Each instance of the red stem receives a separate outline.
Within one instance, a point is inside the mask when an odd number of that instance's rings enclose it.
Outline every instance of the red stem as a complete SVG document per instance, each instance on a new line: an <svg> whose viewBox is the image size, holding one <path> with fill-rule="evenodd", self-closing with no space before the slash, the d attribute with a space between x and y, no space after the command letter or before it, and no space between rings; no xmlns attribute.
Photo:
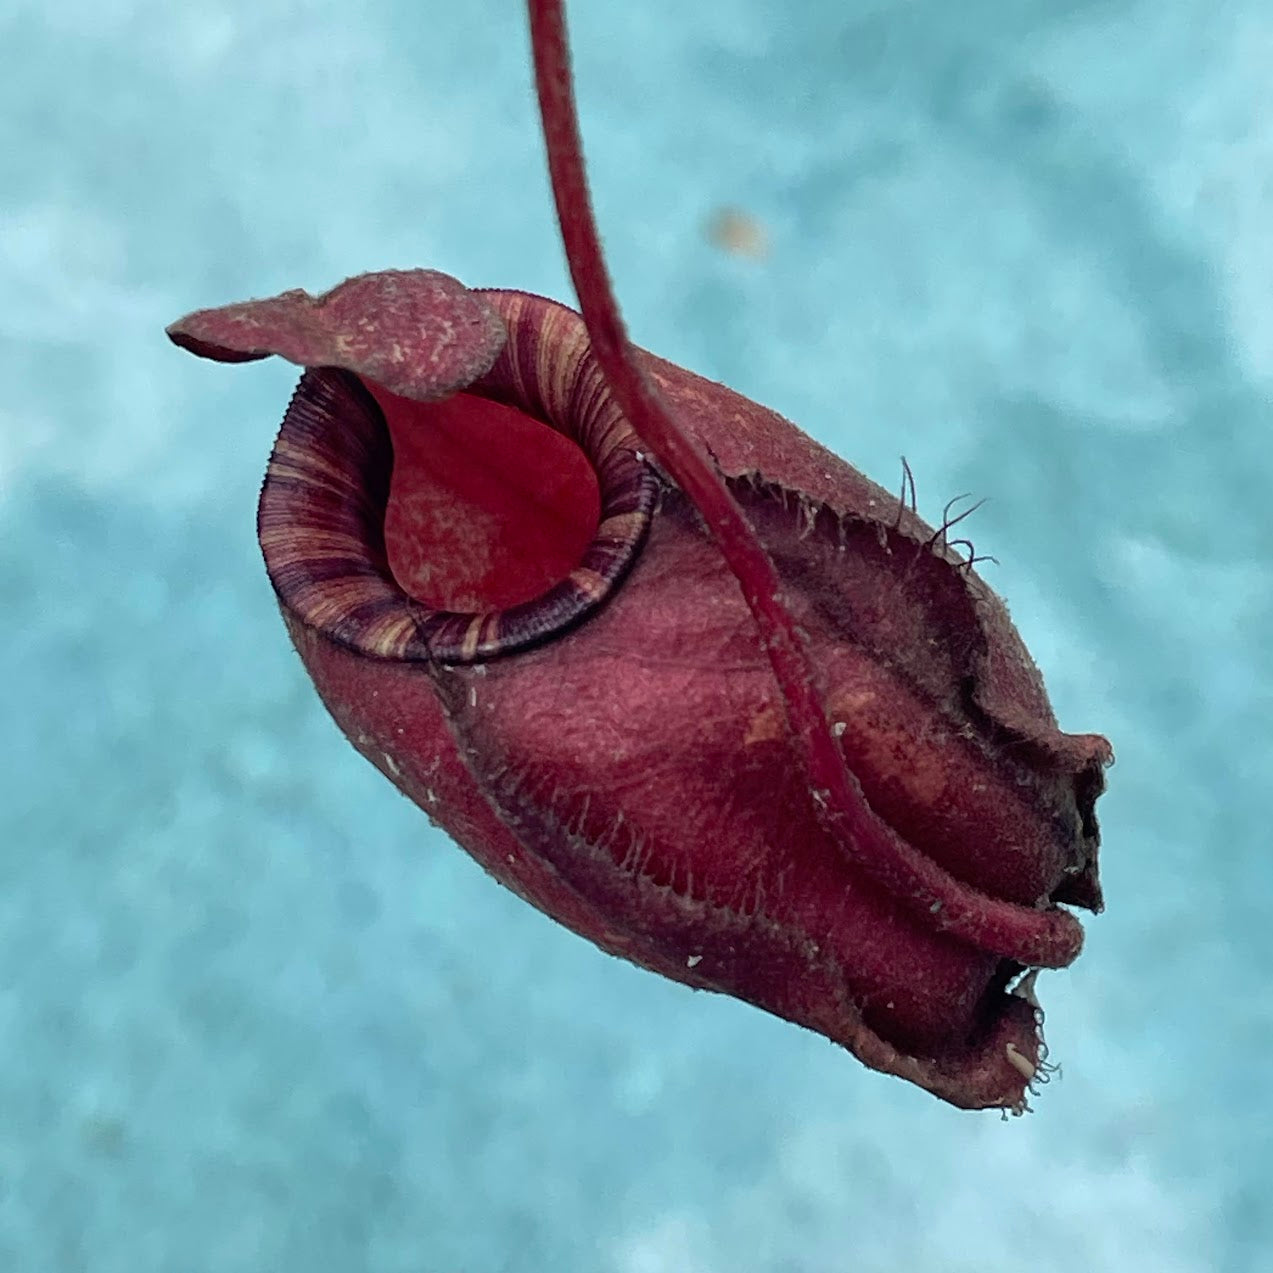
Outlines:
<svg viewBox="0 0 1273 1273"><path fill-rule="evenodd" d="M528 0L537 89L554 196L569 268L595 354L617 402L644 443L696 507L744 593L784 700L788 723L819 816L849 857L900 903L933 925L985 950L1030 966L1062 966L1077 956L1083 936L1076 920L1063 910L1039 912L981 894L958 881L895 834L872 810L844 760L827 718L806 645L782 596L783 586L775 568L718 471L677 421L657 388L636 361L612 291L590 202L577 118L562 0Z"/></svg>

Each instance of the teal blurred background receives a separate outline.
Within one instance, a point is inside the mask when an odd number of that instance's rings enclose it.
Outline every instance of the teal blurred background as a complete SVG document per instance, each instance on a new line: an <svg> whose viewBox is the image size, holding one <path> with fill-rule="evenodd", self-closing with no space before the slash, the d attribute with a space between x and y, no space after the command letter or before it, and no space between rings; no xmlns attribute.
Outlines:
<svg viewBox="0 0 1273 1273"><path fill-rule="evenodd" d="M988 496L970 531L1045 673L1063 726L1109 733L1120 756L1102 807L1108 906L1075 968L1040 979L1059 1076L1021 1121L957 1112L755 1009L672 986L598 953L500 890L364 763L331 726L285 638L253 537L254 496L295 373L279 363L219 368L177 353L161 329L186 310L391 266L432 265L468 282L570 297L541 162L522 11L516 2L2 0L0 16L0 708L0 1268L32 1273L327 1273L893 1273L1193 1273L1273 1268L1273 872L1268 853L1273 572L1273 13L1261 0L1079 3L1032 0L577 2L572 12L585 140L617 289L638 342L780 410L891 488L906 454L930 520L959 492ZM723 208L745 212L768 242L760 259L724 251L707 230Z"/></svg>

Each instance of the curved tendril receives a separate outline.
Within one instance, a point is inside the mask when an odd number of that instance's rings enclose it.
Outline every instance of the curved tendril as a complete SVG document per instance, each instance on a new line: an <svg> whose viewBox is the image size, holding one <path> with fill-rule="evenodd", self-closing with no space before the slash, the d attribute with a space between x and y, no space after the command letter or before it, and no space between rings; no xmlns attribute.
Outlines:
<svg viewBox="0 0 1273 1273"><path fill-rule="evenodd" d="M784 701L789 728L810 783L810 796L821 820L849 857L899 902L937 927L993 953L1033 966L1061 966L1076 957L1082 941L1079 923L1063 910L1040 912L986 896L963 884L898 837L873 811L844 761L820 696L807 647L782 596L783 586L773 564L718 471L690 436L680 427L658 389L636 361L612 291L590 201L577 118L562 0L528 0L536 83L553 192L569 268L594 351L618 403L641 439L696 507L740 586L753 616Z"/></svg>

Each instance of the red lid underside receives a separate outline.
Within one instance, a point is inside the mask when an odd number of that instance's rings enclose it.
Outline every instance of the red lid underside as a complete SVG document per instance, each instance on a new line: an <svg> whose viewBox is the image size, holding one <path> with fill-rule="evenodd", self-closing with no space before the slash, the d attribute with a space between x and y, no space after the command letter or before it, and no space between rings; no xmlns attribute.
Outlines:
<svg viewBox="0 0 1273 1273"><path fill-rule="evenodd" d="M389 565L402 590L432 608L464 612L501 609L532 600L566 577L582 558L598 527L601 494L589 459L572 440L513 407L463 392L435 403L420 403L367 383L385 415L395 456L384 526Z"/></svg>

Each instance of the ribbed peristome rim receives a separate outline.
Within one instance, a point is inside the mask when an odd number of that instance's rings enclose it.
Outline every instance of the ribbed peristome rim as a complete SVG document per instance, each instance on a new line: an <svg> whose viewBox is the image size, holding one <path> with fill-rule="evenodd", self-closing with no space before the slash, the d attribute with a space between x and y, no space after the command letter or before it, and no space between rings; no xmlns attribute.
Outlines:
<svg viewBox="0 0 1273 1273"><path fill-rule="evenodd" d="M408 595L393 578L385 549L384 518L392 466L392 445L382 412L365 385L352 373L332 368L307 368L290 402L268 466L258 510L258 530L268 574L284 608L300 622L347 648L378 659L435 661L450 664L475 662L525 649L580 621L604 602L633 563L647 532L660 481L639 452L639 440L614 402L591 352L581 317L554 302L519 293L480 292L506 322L509 340L489 372L464 390L517 408L572 439L590 460L599 482L601 512L596 533L571 574L538 597L507 609L466 613L432 609Z"/></svg>

